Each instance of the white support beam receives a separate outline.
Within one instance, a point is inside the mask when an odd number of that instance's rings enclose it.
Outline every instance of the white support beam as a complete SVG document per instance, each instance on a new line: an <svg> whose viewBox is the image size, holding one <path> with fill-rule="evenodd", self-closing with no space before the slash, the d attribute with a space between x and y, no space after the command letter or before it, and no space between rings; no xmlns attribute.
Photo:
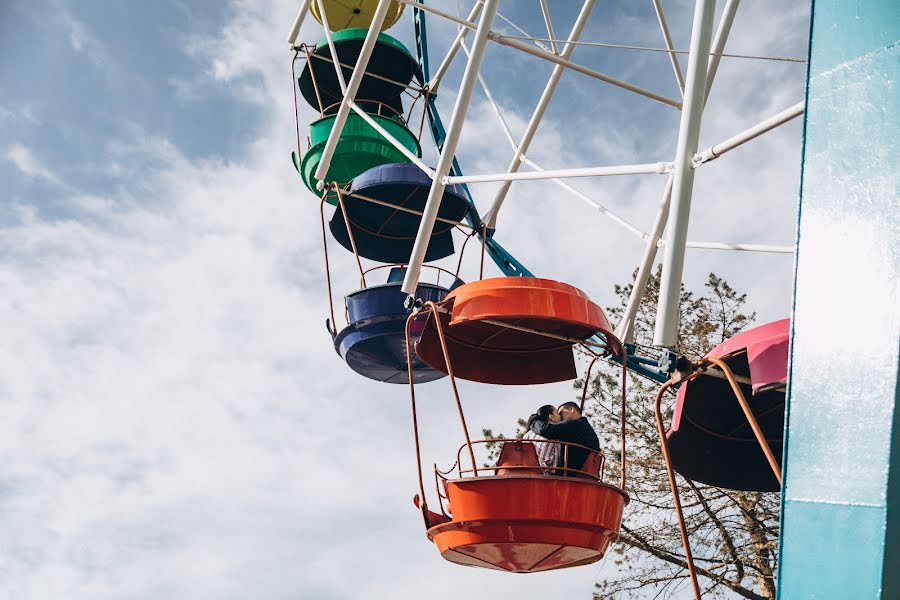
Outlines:
<svg viewBox="0 0 900 600"><path fill-rule="evenodd" d="M717 250L724 250L767 253L794 254L794 246L733 243L705 242L695 242L689 241L685 243L687 248Z"/></svg>
<svg viewBox="0 0 900 600"><path fill-rule="evenodd" d="M609 76L595 70L585 67L556 55L530 46L517 39L499 34L492 34L491 39L502 45L520 50L529 54L566 67L572 70L651 99L678 109L682 109L682 103L678 101Z"/></svg>
<svg viewBox="0 0 900 600"><path fill-rule="evenodd" d="M620 225L635 235L642 240L646 239L647 234L623 218L618 216L607 208L602 204L559 178L553 178L551 181L580 199L603 215ZM526 157L523 157L523 162L537 171L542 172L546 172L544 169Z"/></svg>
<svg viewBox="0 0 900 600"><path fill-rule="evenodd" d="M314 0L318 3L327 44L332 58L332 63L336 72L336 77L342 94L346 96L347 84L344 77L343 72L338 60L338 56L334 42L332 32L327 17L324 0ZM312 64L309 68L312 69Z"/></svg>
<svg viewBox="0 0 900 600"><path fill-rule="evenodd" d="M426 173L430 178L434 178L434 171L429 167L418 157L400 142L360 107L354 102L350 102L351 109L382 136L385 140L395 147L399 151L408 159Z"/></svg>
<svg viewBox="0 0 900 600"><path fill-rule="evenodd" d="M778 113L735 135L724 141L709 147L695 155L692 164L696 167L719 157L723 154L781 125L790 121L804 113L805 102L800 102Z"/></svg>
<svg viewBox="0 0 900 600"><path fill-rule="evenodd" d="M303 22L304 21L313 0L302 0L302 1L294 22L286 40L290 48L294 47Z"/></svg>
<svg viewBox="0 0 900 600"><path fill-rule="evenodd" d="M594 167L550 170L509 173L501 173L463 176L445 176L442 181L446 184L462 184L504 181L535 180L542 180L559 178L609 176L644 174L664 174L672 171L672 163L663 162L641 164L599 167Z"/></svg>
<svg viewBox="0 0 900 600"><path fill-rule="evenodd" d="M495 99L482 74L479 71L478 80L489 102L497 117L505 136L514 152L518 152L518 147L508 124L503 116L498 104ZM467 56L471 56L468 49L463 42L461 46Z"/></svg>
<svg viewBox="0 0 900 600"><path fill-rule="evenodd" d="M520 33L524 39L532 43L537 47L549 52L552 50L539 39L533 36L510 19L506 17L498 11L497 17L504 21Z"/></svg>
<svg viewBox="0 0 900 600"><path fill-rule="evenodd" d="M405 293L412 297L416 291L421 269L445 188L445 178L451 168L467 111L487 44L488 34L496 14L499 0L485 0L484 7L475 35L471 55L466 66L443 146L421 220L401 289Z"/></svg>
<svg viewBox="0 0 900 600"><path fill-rule="evenodd" d="M518 149L508 167L507 172L512 174L518 171L522 161L521 156L527 152L552 97L565 70L562 65L557 64L553 69L532 116L521 139L517 145ZM564 59L569 59L575 48L573 42L578 41L596 0L585 0L571 30L566 44L560 56ZM495 228L497 215L510 189L512 180L505 180L506 182L498 191L490 208L483 220L487 228Z"/></svg>
<svg viewBox="0 0 900 600"><path fill-rule="evenodd" d="M696 0L692 30L684 100L676 148L672 200L668 223L668 241L665 248L654 339L654 345L671 348L675 346L678 324L680 295L694 176L692 157L696 153L704 104L710 47L715 7L715 0Z"/></svg>
<svg viewBox="0 0 900 600"><path fill-rule="evenodd" d="M350 110L350 102L354 101L356 93L363 78L370 58L388 10L390 6L390 0L379 0L372 22L362 46L353 72L336 116L319 164L314 174L315 179L319 180L319 184L324 190L324 180L328 172L332 158ZM339 71L340 66L335 65Z"/></svg>
<svg viewBox="0 0 900 600"><path fill-rule="evenodd" d="M683 94L685 85L681 69L671 37L667 22L660 0L652 0L658 19L665 43L679 88Z"/></svg>
<svg viewBox="0 0 900 600"><path fill-rule="evenodd" d="M465 27L461 27L448 52L432 77L431 81L426 85L433 94L437 90L442 79L452 62L464 39L470 30ZM482 1L477 1L475 5L470 12L466 20L469 21L476 18L482 9L483 5Z"/></svg>
<svg viewBox="0 0 900 600"><path fill-rule="evenodd" d="M470 20L463 19L445 11L436 8L430 5L427 5L417 0L395 0L402 3L446 19L468 29L475 30L477 29L478 25ZM477 0L483 4L485 0Z"/></svg>
<svg viewBox="0 0 900 600"><path fill-rule="evenodd" d="M615 330L615 335L624 342L633 342L634 334L634 320L643 298L656 256L660 241L668 218L671 201L674 177L670 175L653 226L648 236L644 252L624 314Z"/></svg>
<svg viewBox="0 0 900 600"><path fill-rule="evenodd" d="M555 34L546 0L539 0L540 5L544 19L549 38L549 42L553 53L559 54L559 50L555 38Z"/></svg>
<svg viewBox="0 0 900 600"><path fill-rule="evenodd" d="M735 16L740 0L727 0L712 44L711 55L707 71L707 80L704 95L704 106L708 99L717 71Z"/></svg>

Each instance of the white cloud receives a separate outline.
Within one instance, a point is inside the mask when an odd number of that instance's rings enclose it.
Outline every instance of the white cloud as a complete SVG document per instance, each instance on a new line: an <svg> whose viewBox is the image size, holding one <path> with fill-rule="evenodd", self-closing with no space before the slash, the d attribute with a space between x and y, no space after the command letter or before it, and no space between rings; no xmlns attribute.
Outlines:
<svg viewBox="0 0 900 600"><path fill-rule="evenodd" d="M13 144L7 151L5 156L6 160L10 162L22 173L30 178L43 180L58 186L65 187L62 181L36 158L28 147L21 144Z"/></svg>
<svg viewBox="0 0 900 600"><path fill-rule="evenodd" d="M33 16L36 22L42 23L48 20L46 13L50 13L50 18L64 33L70 48L77 54L86 58L103 76L108 85L118 88L130 87L134 92L139 91L144 84L143 80L138 76L122 68L114 52L103 43L87 24L72 13L66 3L61 0L53 0L50 7L44 12L35 12Z"/></svg>
<svg viewBox="0 0 900 600"><path fill-rule="evenodd" d="M41 125L42 123L35 115L31 107L29 106L25 106L21 108L11 108L0 105L0 119L3 119L22 122L32 125Z"/></svg>

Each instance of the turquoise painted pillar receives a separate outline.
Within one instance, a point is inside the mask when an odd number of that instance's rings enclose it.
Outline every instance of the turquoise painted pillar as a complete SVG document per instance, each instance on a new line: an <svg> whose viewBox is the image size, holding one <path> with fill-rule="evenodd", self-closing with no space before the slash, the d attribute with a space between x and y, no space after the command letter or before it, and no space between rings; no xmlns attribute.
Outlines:
<svg viewBox="0 0 900 600"><path fill-rule="evenodd" d="M795 287L788 415L787 419L778 595L782 599L900 599L900 411L898 407L898 348L900 344L900 203L897 184L900 171L900 87L900 0L813 0Z"/></svg>

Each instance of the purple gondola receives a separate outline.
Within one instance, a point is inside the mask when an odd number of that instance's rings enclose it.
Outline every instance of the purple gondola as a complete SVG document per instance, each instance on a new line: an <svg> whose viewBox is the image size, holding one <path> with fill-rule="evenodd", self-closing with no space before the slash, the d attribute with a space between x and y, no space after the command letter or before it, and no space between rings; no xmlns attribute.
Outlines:
<svg viewBox="0 0 900 600"><path fill-rule="evenodd" d="M359 256L378 262L387 263L402 263L409 259L421 219L419 215L367 200L366 198L418 212L423 211L432 182L428 175L414 164L393 163L375 167L354 178L343 199ZM452 255L454 251L452 228L464 218L470 205L461 186L451 185L446 187L431 238L425 256L425 261L433 261ZM343 212L337 209L329 225L335 240L345 248L353 251Z"/></svg>

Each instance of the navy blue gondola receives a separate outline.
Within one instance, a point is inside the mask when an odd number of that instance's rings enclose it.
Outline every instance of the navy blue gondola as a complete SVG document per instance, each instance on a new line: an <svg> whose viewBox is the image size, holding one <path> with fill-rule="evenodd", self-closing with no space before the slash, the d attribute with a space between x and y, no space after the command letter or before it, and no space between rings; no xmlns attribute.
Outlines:
<svg viewBox="0 0 900 600"><path fill-rule="evenodd" d="M344 195L344 202L359 255L377 262L388 263L402 263L409 260L421 219L419 215L377 204L354 196L356 194L421 212L424 208L432 182L428 175L415 165L406 163L393 163L375 167L364 172L353 180L348 193ZM469 206L464 190L458 185L446 186L438 214L439 218L458 223L464 218ZM436 221L424 261L434 261L451 255L455 252L451 233L454 225L441 221ZM343 213L338 209L330 222L330 229L337 242L350 251L352 246Z"/></svg>
<svg viewBox="0 0 900 600"><path fill-rule="evenodd" d="M346 297L349 325L335 336L334 343L336 351L354 371L370 379L388 383L404 384L409 382L405 338L405 329L408 313L402 306L407 295L400 290L402 281L394 281L393 273L388 283L360 290ZM442 378L445 374L428 366L416 356L413 360L413 378L415 383L422 383ZM444 299L450 290L434 284L420 283L416 291L416 297L426 301L438 302ZM413 322L411 334L413 346L420 337L425 321Z"/></svg>

